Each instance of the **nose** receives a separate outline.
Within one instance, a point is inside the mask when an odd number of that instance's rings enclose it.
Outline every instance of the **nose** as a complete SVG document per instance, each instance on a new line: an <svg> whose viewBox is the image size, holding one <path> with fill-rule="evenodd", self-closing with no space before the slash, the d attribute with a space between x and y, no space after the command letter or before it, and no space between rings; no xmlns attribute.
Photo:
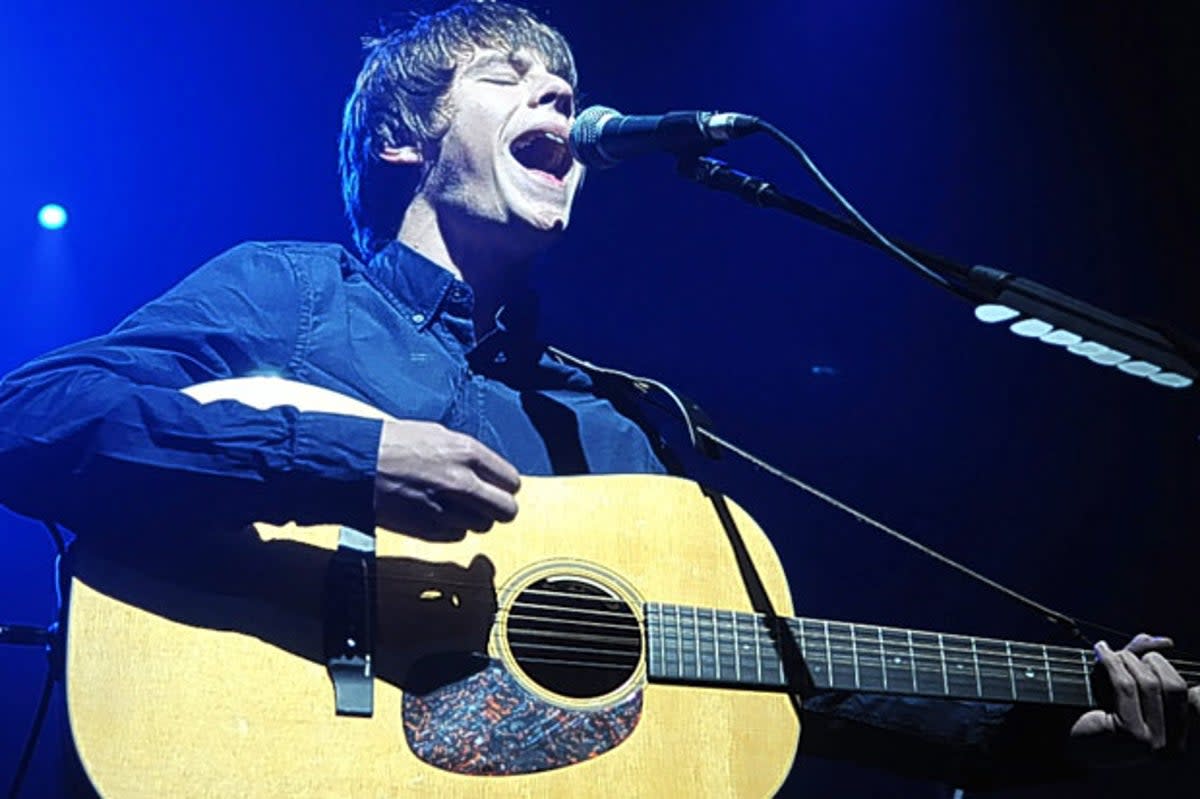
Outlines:
<svg viewBox="0 0 1200 799"><path fill-rule="evenodd" d="M557 112L568 118L572 117L574 113L574 92L570 84L560 76L547 72L536 85L530 103L531 107L536 107L552 105Z"/></svg>

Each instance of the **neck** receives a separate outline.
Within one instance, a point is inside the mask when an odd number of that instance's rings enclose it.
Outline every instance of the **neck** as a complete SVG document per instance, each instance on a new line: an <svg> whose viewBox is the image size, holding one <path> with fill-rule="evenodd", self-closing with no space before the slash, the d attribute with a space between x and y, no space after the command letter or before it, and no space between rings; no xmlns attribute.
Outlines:
<svg viewBox="0 0 1200 799"><path fill-rule="evenodd" d="M477 335L484 335L494 324L495 314L508 296L526 283L532 258L539 251L498 223L469 218L455 212L437 209L419 194L408 207L397 238L403 243L471 286L475 299L473 318Z"/></svg>

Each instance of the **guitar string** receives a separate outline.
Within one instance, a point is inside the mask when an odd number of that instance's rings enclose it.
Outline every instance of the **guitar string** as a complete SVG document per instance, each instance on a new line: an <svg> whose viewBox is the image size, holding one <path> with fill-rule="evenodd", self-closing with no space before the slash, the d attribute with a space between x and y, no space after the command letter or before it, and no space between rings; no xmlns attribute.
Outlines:
<svg viewBox="0 0 1200 799"><path fill-rule="evenodd" d="M906 639L903 643L885 640L883 645L901 649L922 648L973 657L986 654L986 647L997 646L1004 648L1003 657L1009 657L1009 648L1014 659L1030 659L1040 665L1047 660L1053 663L1077 666L1082 656L1092 654L1089 650L1046 645L1036 644L975 637L958 634L941 634L942 643L914 640L911 648ZM861 636L849 635L849 622L830 622L829 641L846 642L853 641L855 645L870 650L876 647L878 639L868 633ZM625 619L631 616L627 613L574 609L568 606L547 606L518 602L513 603L514 607L546 607L566 616L577 612L592 615L608 615ZM938 637L938 633L882 627L874 625L851 625L856 628L863 627L872 631L900 633L906 637L911 634L914 639L921 637ZM817 636L822 642L827 635L823 632L795 628L805 624L818 624L824 628L825 622L798 618L789 620L794 633L803 636ZM761 614L739 614L734 618L734 624L746 623L770 633L770 626ZM1200 667L1200 663L1180 660L1171 662L1177 668ZM708 620L692 613L695 622L712 630ZM727 622L718 621L718 632L732 629ZM974 639L975 649L959 645ZM509 611L501 610L493 617L498 620ZM693 620L680 616L683 624L692 624ZM836 628L845 626L848 632L842 632Z"/></svg>
<svg viewBox="0 0 1200 799"><path fill-rule="evenodd" d="M911 665L941 674L944 667L968 667L971 673L978 672L986 677L989 668L996 669L991 674L1021 673L1031 679L1045 677L1077 680L1081 675L1082 659L1069 664L1071 668L1057 668L1052 660L1048 669L1045 659L1035 656L1014 654L1011 660L1006 653L992 652L976 652L966 657L965 650L938 652L918 652L916 646L909 653L879 653L857 647L849 647L843 642L831 642L827 657L809 658L813 665L819 667L828 659L839 664L871 669L877 661L880 669L891 669L895 664L904 669ZM586 641L607 641L624 644L628 639L540 630L518 629L515 634L533 638L573 638ZM606 654L617 656L631 655L640 656L642 649L639 641L631 648L606 650ZM690 650L694 642L677 639L672 643L678 651ZM1182 678L1200 678L1200 672L1184 668L1178 670ZM701 656L716 657L717 648L705 650ZM728 651L734 651L732 639L721 639L729 644ZM513 646L529 644L524 641L509 641ZM949 675L956 679L964 674L960 670ZM823 639L816 648L820 650L826 649ZM698 644L707 647L712 643L701 640ZM557 647L562 651L571 651L571 647ZM761 644L757 652L765 651ZM901 665L896 663L896 658L901 658ZM773 653L773 647L764 649ZM738 651L738 657L746 653Z"/></svg>
<svg viewBox="0 0 1200 799"><path fill-rule="evenodd" d="M814 648L818 650L826 649L826 638L830 645L830 655L842 658L838 662L853 663L856 658L861 666L865 657L890 661L910 653L906 660L917 662L934 663L939 672L943 662L957 666L977 662L981 666L993 666L1009 671L1048 673L1045 666L1049 664L1049 674L1072 675L1078 679L1083 656L1088 654L1086 649L1076 650L1075 660L1050 659L1039 654L992 650L956 648L952 645L915 642L911 645L895 643L890 647L877 648L878 642L865 639L861 642L849 636L820 635ZM517 628L517 636L576 637L585 641L615 641L623 643L629 638L614 638L610 636L590 636L585 633L525 629ZM734 649L732 636L707 636L702 634L696 643L708 647L715 641L718 648L722 642L728 643L728 649ZM512 630L512 625L497 617L504 630ZM1182 674L1196 674L1185 667L1176 669ZM823 658L819 656L809 660L819 665ZM540 619L548 624L563 621ZM624 650L613 650L612 654L622 654ZM641 650L640 637L636 649Z"/></svg>
<svg viewBox="0 0 1200 799"><path fill-rule="evenodd" d="M874 669L877 662L879 671L890 671L895 668L905 671L914 670L930 673L947 680L956 680L977 673L983 678L992 677L1006 681L1019 673L1027 679L1056 679L1076 681L1091 674L1081 672L1079 662L1074 669L1047 668L1040 662L1023 664L1015 660L1010 664L1007 658L985 657L951 660L923 653L906 656L892 655L881 659L876 655L865 661L862 654L843 646L835 646L828 649L828 656L810 658L809 662L816 668L827 665L827 661L838 666ZM630 648L606 649L585 648L590 652L615 657L631 657L636 661L641 656L642 647L638 645ZM573 652L575 647L535 643L522 640L508 642L513 647L535 647L552 651ZM687 655L693 654L689 642L674 641L675 651ZM700 661L715 661L719 659L714 650L705 650L699 656ZM550 635L521 633L536 638L572 638L571 634ZM1181 670L1180 674L1183 679L1200 677L1200 672ZM969 667L969 672L945 670L949 667ZM774 654L774 649L759 647L756 656L760 656L764 651ZM601 640L595 637L578 636L580 640ZM738 660L745 652L735 652ZM894 657L902 657L900 664L895 662Z"/></svg>
<svg viewBox="0 0 1200 799"><path fill-rule="evenodd" d="M831 627L835 625L898 633L906 635L936 636L940 634L945 638L974 639L977 644L991 643L1021 647L1037 647L1039 651L1044 647L1049 652L1063 653L1067 656L1064 662L1073 661L1080 652L1087 652L1091 650L1055 645L1013 641L968 635L961 633L943 633L854 622L832 621L827 622ZM544 589L525 589L520 595L535 594L549 597L610 603L624 603L620 598L582 594L566 591L556 591ZM479 584L462 581L446 580L438 584L454 587L479 588ZM716 611L720 613L733 613L740 619L764 619L763 614L749 614L737 611ZM400 578L378 577L377 582L411 584L411 578ZM580 611L600 615L628 617L628 612L593 611L580 609ZM796 623L811 623L825 625L825 621L792 616L788 621ZM1178 669L1181 665L1200 667L1200 662L1170 659L1172 664ZM661 605L665 608L688 609L678 605ZM709 609L697 608L689 610L709 613ZM555 610L570 611L565 606ZM528 607L534 605L517 602Z"/></svg>
<svg viewBox="0 0 1200 799"><path fill-rule="evenodd" d="M1084 649L971 636L959 633L941 633L944 639L974 640L977 647L992 645L1021 648L1037 648L1037 652L1029 654L1014 650L1014 657L1030 657L1041 661L1043 647L1051 660L1076 665L1081 653L1089 653ZM625 619L630 618L632 612L606 611L515 601L513 607L550 609L565 614L578 612L596 616L608 616ZM905 635L937 637L940 633L857 623L829 621L830 628L838 626ZM533 594L574 600L581 599L605 603L622 602L617 598L582 595L571 592L540 589L526 589L521 595ZM765 617L760 614L749 614L734 611L736 624L753 624L756 619L761 630L766 628ZM800 624L819 624L824 626L826 622L796 617L789 620L793 626ZM1177 668L1189 666L1200 667L1200 663L1172 659L1172 664ZM869 644L871 636L869 632L862 637L864 645ZM723 628L728 629L728 621L719 622ZM916 644L931 647L943 648L935 644ZM846 641L851 637L847 634L842 634L841 638ZM960 648L954 651L966 653L969 649ZM454 581L447 581L446 585L455 585ZM795 630L806 636L811 633ZM953 646L945 648L950 652Z"/></svg>
<svg viewBox="0 0 1200 799"><path fill-rule="evenodd" d="M896 646L906 649L917 648L935 649L974 658L986 654L978 650L980 646L997 645L1005 647L1029 648L1036 647L1038 651L1033 653L1012 651L1013 660L1024 658L1032 659L1040 667L1047 658L1051 663L1068 664L1072 667L1071 674L1079 664L1081 656L1090 652L1082 649L943 633L943 644L914 642L913 646L891 642ZM830 621L829 641L860 641L858 637L831 631L837 627L852 627L884 632L894 632L904 635L937 637L938 633L855 623ZM592 616L608 616L624 619L631 619L631 611L607 611L523 602L513 602L513 607L535 607L553 610L560 614L585 613ZM576 601L582 600L609 604L624 602L617 598L543 589L527 589L519 595L533 594ZM731 611L734 617L734 625L746 623L771 632L763 614L749 614ZM802 636L817 634L822 641L825 637L823 633L812 633L803 629L803 624L818 624L824 627L826 622L796 617L787 620L794 632ZM976 650L945 645L945 639L973 639L976 644ZM1180 672L1191 667L1200 667L1200 663L1172 659L1172 665ZM478 584L444 580L442 585L478 588ZM376 578L381 582L413 583L409 578L384 578ZM875 642L869 634L861 638L862 646L872 649ZM499 621L508 611L500 610L492 617ZM729 622L717 621L720 629L730 629ZM675 608L677 613L681 606L665 606ZM1006 660L1009 656L1007 651L1002 655ZM707 626L709 621L705 619L701 622ZM1045 656L1040 652L1043 648L1047 651ZM695 620L700 621L692 608ZM684 622L689 620L681 616ZM1066 658L1057 655L1066 654ZM802 629L795 629L798 624Z"/></svg>
<svg viewBox="0 0 1200 799"><path fill-rule="evenodd" d="M1013 685L1007 667L994 669L979 669L979 679L994 679L1008 686ZM538 662L550 665L577 665L574 660L564 657L547 657L521 656L519 662ZM589 661L592 668L605 668L611 671L625 671L636 666L640 656L623 663ZM936 678L942 678L942 668L926 668L918 666L918 674L912 678L919 685L921 675L932 675ZM996 693L996 695L1009 695L1010 687L996 691L991 691L979 681L974 695L981 696L985 693ZM695 678L702 678L702 669L705 663L697 663L692 669ZM1027 690L1027 683L1017 683L1016 690ZM681 671L689 665L680 660L678 667ZM850 666L850 661L844 660L839 665ZM556 651L570 651L572 650L558 647ZM556 649L547 644L540 648ZM944 687L947 683L941 679L937 679ZM670 671L670 667L665 666L663 671ZM743 681L757 681L743 678ZM881 685L877 690L884 690ZM942 693L947 693L943 686Z"/></svg>
<svg viewBox="0 0 1200 799"><path fill-rule="evenodd" d="M1026 679L1040 678L1046 675L1045 667L1033 669L1015 664L1009 665L1006 660L991 660L981 657L976 667L973 661L970 675L962 672L948 673L942 660L923 655L903 659L905 664L897 666L906 673L912 673L912 682L919 682L921 676L931 675L946 686L949 682L960 682L963 678L972 679L971 675L977 674L981 680L988 679L997 680L1009 685L1017 674L1025 675ZM623 667L632 667L641 659L642 650L640 646L632 649L604 650L586 647L570 647L522 642L509 642L514 649L534 648L547 651L575 654L579 652L602 655L615 659L627 658ZM849 649L837 648L831 650L829 660L835 666L851 668L857 663L862 666L861 657L856 661ZM1082 675L1078 670L1070 671L1050 669L1050 683L1057 677L1077 683ZM711 656L707 660L702 652L694 667L697 673L706 665L714 665L718 661ZM692 654L689 646L677 646L676 651L682 666L683 656ZM1181 677L1200 677L1200 672L1182 671ZM812 660L817 667L826 665L827 657ZM542 658L541 663L567 662L563 659ZM881 662L880 673L891 670L891 666ZM1029 684L1023 681L1017 684L1017 690L1026 688ZM618 668L623 666L610 663L604 667ZM974 694L978 695L983 686L979 684ZM531 660L527 657L518 657L519 661ZM1007 694L1007 688L1000 692Z"/></svg>

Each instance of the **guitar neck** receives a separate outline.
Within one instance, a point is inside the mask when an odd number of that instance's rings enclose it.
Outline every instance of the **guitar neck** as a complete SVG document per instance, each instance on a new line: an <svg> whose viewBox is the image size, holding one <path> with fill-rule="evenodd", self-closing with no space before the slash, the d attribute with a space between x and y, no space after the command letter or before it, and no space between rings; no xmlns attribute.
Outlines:
<svg viewBox="0 0 1200 799"><path fill-rule="evenodd" d="M1088 650L851 623L793 618L773 623L762 615L649 602L645 607L649 676L651 680L782 691L806 686L820 690L841 690L991 701L1020 702L1095 707L1091 679L1093 653ZM785 660L790 650L804 660L789 677ZM785 624L790 636L774 628Z"/></svg>

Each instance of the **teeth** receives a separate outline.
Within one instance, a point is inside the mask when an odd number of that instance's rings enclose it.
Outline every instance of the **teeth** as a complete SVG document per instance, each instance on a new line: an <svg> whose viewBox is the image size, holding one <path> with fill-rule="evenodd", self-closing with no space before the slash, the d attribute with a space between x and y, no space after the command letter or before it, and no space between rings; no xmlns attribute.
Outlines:
<svg viewBox="0 0 1200 799"><path fill-rule="evenodd" d="M520 155L528 148L538 142L544 143L542 151L533 160L538 163L523 163L527 168L540 170L562 177L570 168L572 159L565 137L553 132L544 130L536 130L524 134L512 143L510 150L515 155Z"/></svg>
<svg viewBox="0 0 1200 799"><path fill-rule="evenodd" d="M513 149L515 151L521 150L531 145L539 137L547 139L557 145L562 146L566 145L566 140L562 137L552 132L546 131L539 131L531 135L525 135L514 142Z"/></svg>

